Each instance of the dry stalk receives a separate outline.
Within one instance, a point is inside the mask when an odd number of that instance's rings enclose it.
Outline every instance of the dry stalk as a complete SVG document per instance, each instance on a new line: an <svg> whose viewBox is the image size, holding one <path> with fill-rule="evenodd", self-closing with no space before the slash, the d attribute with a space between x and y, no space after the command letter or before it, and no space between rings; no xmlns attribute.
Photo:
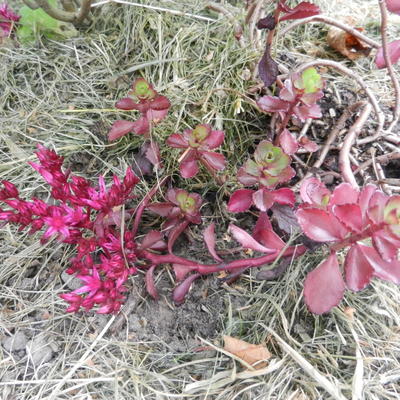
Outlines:
<svg viewBox="0 0 400 400"><path fill-rule="evenodd" d="M350 158L350 151L358 135L365 124L371 112L372 108L371 104L367 103L364 107L356 121L351 127L348 132L344 140L339 156L339 167L344 181L350 183L354 188L358 189L359 187L355 178L351 167Z"/></svg>

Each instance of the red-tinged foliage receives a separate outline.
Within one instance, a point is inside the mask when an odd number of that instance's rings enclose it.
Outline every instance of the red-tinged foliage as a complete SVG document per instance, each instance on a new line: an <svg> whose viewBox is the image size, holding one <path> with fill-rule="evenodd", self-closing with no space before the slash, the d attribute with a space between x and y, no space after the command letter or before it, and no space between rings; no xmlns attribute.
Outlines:
<svg viewBox="0 0 400 400"><path fill-rule="evenodd" d="M321 12L318 6L308 2L302 2L293 8L289 8L283 1L279 1L278 8L286 14L284 16L280 17L279 22L285 21L286 20L290 20L301 19L320 14Z"/></svg>
<svg viewBox="0 0 400 400"><path fill-rule="evenodd" d="M154 278L154 271L156 267L155 265L152 265L146 272L145 278L146 288L147 291L154 300L158 300L159 298L159 294L156 288Z"/></svg>
<svg viewBox="0 0 400 400"><path fill-rule="evenodd" d="M270 53L270 46L267 44L263 55L259 63L258 68L259 75L265 86L268 87L272 85L276 80L279 73L278 65L276 61L272 57Z"/></svg>
<svg viewBox="0 0 400 400"><path fill-rule="evenodd" d="M295 137L289 130L285 129L284 129L279 137L279 144L280 146L286 154L291 155L295 154L299 148L299 144Z"/></svg>
<svg viewBox="0 0 400 400"><path fill-rule="evenodd" d="M393 13L400 15L400 0L385 0L386 5L388 10Z"/></svg>
<svg viewBox="0 0 400 400"><path fill-rule="evenodd" d="M330 256L311 272L308 274L304 283L304 296L306 305L310 311L316 314L322 314L330 311L333 307L338 305L342 299L345 289L345 284L339 266L336 253L332 252Z"/></svg>
<svg viewBox="0 0 400 400"><path fill-rule="evenodd" d="M369 185L359 192L346 182L338 186L331 192L319 181L315 178L309 178L303 182L300 192L302 199L305 203L297 210L296 214L299 223L305 234L314 240L322 242L330 242L332 251L349 248L344 265L346 284L349 289L357 291L366 287L374 277L400 284L400 263L398 259L398 250L400 243L400 196L388 196L379 191L377 187ZM322 273L312 271L306 281L313 286L324 285L325 279ZM311 311L315 312L316 305L309 306L310 298L306 296L306 301ZM327 265L333 265L332 260L324 265L323 272L327 269ZM372 239L371 246L364 243L366 239ZM329 311L329 301L326 306L322 312ZM341 291L342 283L337 281ZM337 272L336 263L333 269Z"/></svg>
<svg viewBox="0 0 400 400"><path fill-rule="evenodd" d="M13 28L14 26L15 28L15 22L18 22L21 17L13 12L13 10L9 7L7 3L3 3L0 7L0 39L2 38L9 37Z"/></svg>
<svg viewBox="0 0 400 400"><path fill-rule="evenodd" d="M173 299L176 305L179 305L183 303L187 294L189 291L193 282L201 276L201 274L197 273L189 276L184 280L174 289L173 294Z"/></svg>
<svg viewBox="0 0 400 400"><path fill-rule="evenodd" d="M173 148L178 148L184 150L179 160L180 164L179 166L182 177L187 178L191 178L198 174L199 168L198 164L199 162L211 172L219 171L225 168L226 161L223 155L210 150L220 147L224 139L224 132L219 130L212 130L210 125L203 124L197 126L192 130L187 129L182 134L174 133L167 139L166 143Z"/></svg>
<svg viewBox="0 0 400 400"><path fill-rule="evenodd" d="M222 260L218 255L216 252L215 247L215 225L216 224L212 223L205 229L203 233L204 241L210 254L211 254L216 261L221 262L222 262Z"/></svg>
<svg viewBox="0 0 400 400"><path fill-rule="evenodd" d="M234 238L245 248L251 249L262 253L271 253L275 252L275 249L268 248L264 246L257 241L252 236L242 229L232 224L229 227L229 229Z"/></svg>
<svg viewBox="0 0 400 400"><path fill-rule="evenodd" d="M126 135L127 133L132 132L139 135L145 135L149 133L151 124L154 125L158 123L165 118L171 105L169 100L165 96L159 95L149 83L144 78L137 78L132 85L132 89L129 93L130 97L123 98L116 103L116 108L124 110L136 110L140 112L140 116L137 121L132 122L123 120L116 121L109 132L108 137L109 141L114 141Z"/></svg>
<svg viewBox="0 0 400 400"><path fill-rule="evenodd" d="M388 51L390 60L392 64L395 64L399 61L400 57L400 40L396 40L391 42L388 44ZM378 51L376 55L375 62L376 66L380 69L385 68L387 67L386 62L384 58L383 52L383 48L382 47L378 49Z"/></svg>

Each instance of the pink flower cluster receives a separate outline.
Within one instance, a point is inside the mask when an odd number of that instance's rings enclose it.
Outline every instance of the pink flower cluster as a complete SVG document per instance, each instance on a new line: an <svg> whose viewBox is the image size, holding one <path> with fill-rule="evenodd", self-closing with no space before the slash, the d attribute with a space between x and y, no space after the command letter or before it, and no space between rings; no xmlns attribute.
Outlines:
<svg viewBox="0 0 400 400"><path fill-rule="evenodd" d="M63 159L51 150L39 145L37 155L39 162L29 164L38 171L50 186L52 196L59 204L49 204L37 198L27 201L20 198L17 188L11 182L3 181L3 187L0 191L0 202L8 206L7 209L0 208L0 222L17 224L21 230L30 226L30 234L45 228L42 238L43 242L54 236L61 242L76 245L77 253L67 271L70 274L75 274L85 285L71 292L60 296L70 304L67 311L76 312L82 307L87 310L98 306L97 313L118 312L124 299L125 286L128 276L137 272L135 267L136 255L136 246L132 232L126 232L121 236L121 228L123 220L130 216L130 210L124 211L122 206L132 198L132 191L138 180L129 167L123 181L114 175L111 187L107 188L104 179L101 175L97 186L93 186L85 179L62 169Z"/></svg>

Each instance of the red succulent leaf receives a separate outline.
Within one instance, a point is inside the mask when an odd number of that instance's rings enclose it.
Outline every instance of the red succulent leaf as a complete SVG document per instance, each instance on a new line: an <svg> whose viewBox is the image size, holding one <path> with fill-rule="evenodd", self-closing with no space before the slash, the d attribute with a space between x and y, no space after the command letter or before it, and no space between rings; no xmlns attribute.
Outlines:
<svg viewBox="0 0 400 400"><path fill-rule="evenodd" d="M390 262L384 261L380 256L376 250L372 247L364 245L358 243L357 245L364 256L370 264L374 271L374 276L379 278L383 280L390 281L399 284L400 282L400 263L397 259Z"/></svg>
<svg viewBox="0 0 400 400"><path fill-rule="evenodd" d="M123 120L119 120L114 122L108 134L108 139L109 141L113 141L118 139L133 131L135 127L135 122L127 121Z"/></svg>
<svg viewBox="0 0 400 400"><path fill-rule="evenodd" d="M339 205L334 205L333 209L333 213L341 223L354 232L359 233L363 227L363 223L361 211L360 207L356 204L343 204Z"/></svg>
<svg viewBox="0 0 400 400"><path fill-rule="evenodd" d="M317 119L322 117L322 113L319 105L317 104L305 105L307 104L301 104L303 105L295 106L294 108L294 112L296 116L300 121L305 122L308 118Z"/></svg>
<svg viewBox="0 0 400 400"><path fill-rule="evenodd" d="M189 225L189 221L188 220L184 220L171 229L168 235L168 252L172 254L173 247L175 243L178 238L184 231L188 226Z"/></svg>
<svg viewBox="0 0 400 400"><path fill-rule="evenodd" d="M257 184L259 180L260 170L256 163L252 160L248 160L243 167L242 167L238 170L237 177L239 182L246 186L252 186ZM251 170L249 169L249 165L253 166L252 167Z"/></svg>
<svg viewBox="0 0 400 400"><path fill-rule="evenodd" d="M218 130L212 130L210 134L203 140L203 144L207 146L208 149L214 149L218 147L223 143L224 139L224 131Z"/></svg>
<svg viewBox="0 0 400 400"><path fill-rule="evenodd" d="M186 295L187 295L193 282L201 276L198 272L195 274L191 275L188 277L175 288L173 292L173 299L175 303L175 304L179 305L183 303Z"/></svg>
<svg viewBox="0 0 400 400"><path fill-rule="evenodd" d="M396 238L390 233L384 230L380 230L382 231L375 232L372 236L373 245L383 259L383 260L388 261L397 260L398 249L400 248L400 238Z"/></svg>
<svg viewBox="0 0 400 400"><path fill-rule="evenodd" d="M374 274L374 271L370 264L361 251L358 244L354 244L347 253L344 265L346 283L348 288L353 291L358 291L364 289L370 282Z"/></svg>
<svg viewBox="0 0 400 400"><path fill-rule="evenodd" d="M229 211L234 213L247 211L251 206L253 202L252 196L253 196L254 191L250 189L239 189L232 194L229 200L227 207Z"/></svg>
<svg viewBox="0 0 400 400"><path fill-rule="evenodd" d="M259 75L265 86L268 87L272 85L276 80L279 73L278 65L275 60L271 57L270 50L270 46L267 44L264 53L259 63L258 68Z"/></svg>
<svg viewBox="0 0 400 400"><path fill-rule="evenodd" d="M300 190L300 196L302 200L306 203L325 207L328 203L330 198L331 193L326 187L319 179L312 177L304 180L301 185Z"/></svg>
<svg viewBox="0 0 400 400"><path fill-rule="evenodd" d="M117 102L115 106L116 108L124 110L136 110L138 109L138 105L132 98L128 97L124 98L123 98L118 101Z"/></svg>
<svg viewBox="0 0 400 400"><path fill-rule="evenodd" d="M197 160L187 160L189 161L185 161L181 162L180 167L179 165L181 176L184 178L191 178L198 174L199 169L198 165Z"/></svg>
<svg viewBox="0 0 400 400"><path fill-rule="evenodd" d="M268 15L268 16L261 19L257 22L257 29L266 29L271 30L275 28L276 22L275 24L275 19L273 15Z"/></svg>
<svg viewBox="0 0 400 400"><path fill-rule="evenodd" d="M202 158L204 159L209 166L215 170L223 170L225 167L226 162L225 157L221 154L215 152L207 151L201 151L200 153Z"/></svg>
<svg viewBox="0 0 400 400"><path fill-rule="evenodd" d="M400 0L385 0L387 8L390 12L400 15Z"/></svg>
<svg viewBox="0 0 400 400"><path fill-rule="evenodd" d="M374 224L378 224L382 222L383 222L384 216L384 212L386 204L388 200L388 196L383 193L379 191L376 191L371 197L368 206L367 213L368 217Z"/></svg>
<svg viewBox="0 0 400 400"><path fill-rule="evenodd" d="M264 230L273 230L272 225L266 212L261 212L258 218L252 233L252 235L255 240L260 241L261 236L261 232Z"/></svg>
<svg viewBox="0 0 400 400"><path fill-rule="evenodd" d="M170 147L177 148L187 148L189 145L188 140L182 135L177 133L173 133L175 134L170 135L167 140L166 142Z"/></svg>
<svg viewBox="0 0 400 400"><path fill-rule="evenodd" d="M340 240L344 238L348 230L337 220L335 216L324 210L315 208L300 208L295 212L299 223L304 233L310 238L319 242L332 242Z"/></svg>
<svg viewBox="0 0 400 400"><path fill-rule="evenodd" d="M291 189L287 188L282 188L272 191L272 193L274 198L274 202L275 202L282 205L288 205L293 207L295 203L295 195L293 191Z"/></svg>
<svg viewBox="0 0 400 400"><path fill-rule="evenodd" d="M331 309L339 304L343 297L345 289L345 285L339 266L336 253L332 252L330 256L325 260L316 268L307 275L304 284L304 291L305 303L310 311L316 314L322 314L330 311Z"/></svg>
<svg viewBox="0 0 400 400"><path fill-rule="evenodd" d="M156 265L152 265L146 272L145 279L146 285L146 289L150 296L157 300L159 299L159 295L155 285L154 278L154 271L156 267Z"/></svg>
<svg viewBox="0 0 400 400"><path fill-rule="evenodd" d="M318 144L308 138L309 137L303 136L298 141L299 145L306 150L310 152L316 152L319 148Z"/></svg>
<svg viewBox="0 0 400 400"><path fill-rule="evenodd" d="M211 223L204 231L203 233L204 241L210 254L211 254L216 261L222 262L222 260L218 255L216 252L215 247L215 224Z"/></svg>
<svg viewBox="0 0 400 400"><path fill-rule="evenodd" d="M278 97L274 96L263 96L257 100L257 104L259 108L263 111L272 113L279 112L287 112L289 109L290 103L286 101L282 100Z"/></svg>
<svg viewBox="0 0 400 400"><path fill-rule="evenodd" d="M279 96L280 99L290 103L296 103L297 101L297 94L294 87L292 79L286 79L284 82L284 86L282 87L280 91ZM283 111L285 110L280 110Z"/></svg>
<svg viewBox="0 0 400 400"><path fill-rule="evenodd" d="M141 116L137 121L133 122L133 127L132 131L137 134L140 135L142 135L148 133L150 128L149 121L147 117Z"/></svg>
<svg viewBox="0 0 400 400"><path fill-rule="evenodd" d="M149 109L146 113L146 119L147 119L155 124L159 123L162 120L166 117L168 113L168 109L159 110Z"/></svg>
<svg viewBox="0 0 400 400"><path fill-rule="evenodd" d="M280 23L281 21L290 20L301 19L320 14L321 12L320 8L316 5L308 2L302 2L290 10L287 6L280 5L280 9L287 13L279 19Z"/></svg>
<svg viewBox="0 0 400 400"><path fill-rule="evenodd" d="M150 102L150 108L153 110L161 111L166 110L168 111L169 107L170 109L171 104L168 98L164 96L160 95L158 95L155 99Z"/></svg>
<svg viewBox="0 0 400 400"><path fill-rule="evenodd" d="M400 40L396 40L391 42L388 44L388 51L390 59L392 63L392 64L396 64L400 58ZM386 68L387 67L386 62L383 55L383 47L379 48L377 54L376 53L375 63L378 69Z"/></svg>
<svg viewBox="0 0 400 400"><path fill-rule="evenodd" d="M187 275L189 273L192 271L192 268L186 265L174 263L173 266L172 265L177 281L182 281Z"/></svg>
<svg viewBox="0 0 400 400"><path fill-rule="evenodd" d="M149 205L148 206L147 208L151 211L163 217L168 217L173 209L174 207L174 205L170 203L164 202L160 203L153 203Z"/></svg>
<svg viewBox="0 0 400 400"><path fill-rule="evenodd" d="M262 245L258 242L250 235L246 232L240 228L232 224L229 227L229 229L235 239L245 248L247 248L264 253L274 253L275 251L276 250L272 249L266 247Z"/></svg>
<svg viewBox="0 0 400 400"><path fill-rule="evenodd" d="M273 191L270 191L263 188L262 188L252 194L254 204L260 211L264 212L271 208L275 201L273 195Z"/></svg>
<svg viewBox="0 0 400 400"><path fill-rule="evenodd" d="M358 202L359 192L355 189L348 183L340 183L334 190L330 198L329 205L331 206L336 205L349 204L353 204Z"/></svg>
<svg viewBox="0 0 400 400"><path fill-rule="evenodd" d="M265 230L261 230L258 234L258 241L264 246L275 250L276 251L281 251L285 246L286 245L284 241L272 230L264 229Z"/></svg>
<svg viewBox="0 0 400 400"><path fill-rule="evenodd" d="M359 195L358 202L362 214L363 220L363 222L366 223L367 214L368 208L370 204L370 200L377 190L377 188L375 185L369 184L362 189Z"/></svg>
<svg viewBox="0 0 400 400"><path fill-rule="evenodd" d="M155 142L148 142L143 145L144 149L145 156L150 162L150 163L154 165L157 169L162 168L161 158L160 154L160 150L158 144Z"/></svg>
<svg viewBox="0 0 400 400"><path fill-rule="evenodd" d="M284 129L279 137L279 144L282 148L286 154L291 155L296 153L298 149L299 145L295 137L288 129Z"/></svg>
<svg viewBox="0 0 400 400"><path fill-rule="evenodd" d="M161 232L154 230L152 230L146 234L142 241L140 245L140 247L142 250L150 248L154 249L154 245L158 246L161 242L165 245Z"/></svg>

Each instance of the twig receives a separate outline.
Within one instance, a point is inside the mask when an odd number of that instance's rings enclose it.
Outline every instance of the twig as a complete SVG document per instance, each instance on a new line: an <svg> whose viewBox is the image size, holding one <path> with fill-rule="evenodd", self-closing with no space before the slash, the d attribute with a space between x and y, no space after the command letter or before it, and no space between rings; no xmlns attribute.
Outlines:
<svg viewBox="0 0 400 400"><path fill-rule="evenodd" d="M81 6L76 16L76 18L74 22L74 24L78 25L83 23L83 21L87 18L90 11L92 0L81 0Z"/></svg>
<svg viewBox="0 0 400 400"><path fill-rule="evenodd" d="M386 163L392 160L399 159L400 159L400 151L396 151L391 153L381 155L377 157L375 157L375 161L376 161L380 163ZM373 162L373 161L374 160L370 159L359 165L361 166L359 166L354 172L354 174L357 174L369 167Z"/></svg>
<svg viewBox="0 0 400 400"><path fill-rule="evenodd" d="M382 45L383 55L386 65L387 70L391 79L395 96L395 106L393 112L393 119L388 128L386 132L390 132L397 123L399 119L400 113L400 85L395 73L392 63L388 48L387 27L387 21L388 17L387 8L384 0L379 0L379 4L381 16L381 31Z"/></svg>
<svg viewBox="0 0 400 400"><path fill-rule="evenodd" d="M367 103L364 107L359 116L355 122L351 127L348 132L344 140L339 156L339 167L344 181L350 183L354 188L358 189L359 185L358 185L351 168L350 157L350 150L354 143L357 137L367 120L371 112L372 108L371 104Z"/></svg>
<svg viewBox="0 0 400 400"><path fill-rule="evenodd" d="M364 90L369 99L371 104L374 109L378 123L378 126L374 135L360 140L356 144L363 144L368 143L375 140L382 134L383 128L385 121L385 116L381 109L377 100L374 94L370 89L365 83L363 79L358 75L348 68L337 62L329 60L319 59L321 60L317 60L303 64L296 70L296 73L300 73L310 67L323 66L330 67L336 69L343 74L348 76L357 82Z"/></svg>
<svg viewBox="0 0 400 400"><path fill-rule="evenodd" d="M277 36L284 36L291 30L301 25L306 24L313 22L320 22L337 27L356 37L367 44L377 49L382 46L377 42L371 39L354 28L346 24L340 22L334 19L324 16L319 15L317 16L313 16L296 21L292 23L277 33Z"/></svg>
<svg viewBox="0 0 400 400"><path fill-rule="evenodd" d="M376 161L375 155L376 149L377 148L371 148L370 151L372 160L372 164L374 169L375 174L379 182L381 182L379 185L384 192L390 195L392 194L392 192L386 184L382 183L386 178L382 167L380 163Z"/></svg>
<svg viewBox="0 0 400 400"><path fill-rule="evenodd" d="M237 20L234 15L221 4L210 1L205 7L209 9L219 13L225 16L231 23L233 27L235 37L239 43L239 44L243 49L246 45L243 39L243 29L241 25Z"/></svg>

